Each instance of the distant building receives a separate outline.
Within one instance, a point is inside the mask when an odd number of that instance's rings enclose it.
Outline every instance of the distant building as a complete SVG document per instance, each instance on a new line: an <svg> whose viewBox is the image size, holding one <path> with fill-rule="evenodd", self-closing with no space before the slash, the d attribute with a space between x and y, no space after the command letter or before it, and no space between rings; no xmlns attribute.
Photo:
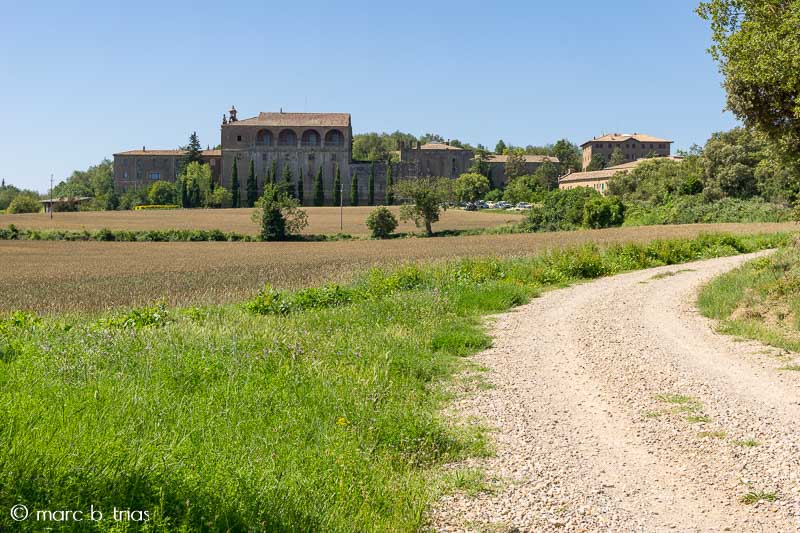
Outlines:
<svg viewBox="0 0 800 533"><path fill-rule="evenodd" d="M659 138L640 133L628 134L621 134L615 133L596 137L582 144L583 154L583 169L587 168L595 155L600 155L604 161L608 162L614 149L619 148L627 162L647 157L662 157L670 155L671 145L673 141Z"/></svg>
<svg viewBox="0 0 800 533"><path fill-rule="evenodd" d="M608 183L611 177L619 173L626 173L646 161L656 160L665 158L645 158L595 171L577 172L569 173L559 178L559 190L572 189L578 187L587 187L592 188L605 195L608 191ZM668 156L668 159L679 161L683 159L679 157Z"/></svg>
<svg viewBox="0 0 800 533"><path fill-rule="evenodd" d="M182 159L186 153L184 150L149 150L144 147L140 150L133 150L114 154L114 175L115 191L120 192L149 186L154 181L165 181L174 182L181 173L180 165ZM201 157L202 161L210 166L213 180L220 182L222 150L204 150Z"/></svg>
<svg viewBox="0 0 800 533"><path fill-rule="evenodd" d="M509 155L492 155L488 157L489 173L492 183L496 187L504 187L507 181L505 174L505 166L508 160ZM523 155L526 174L534 174L539 167L546 161L556 164L560 164L558 158L554 156L530 155Z"/></svg>

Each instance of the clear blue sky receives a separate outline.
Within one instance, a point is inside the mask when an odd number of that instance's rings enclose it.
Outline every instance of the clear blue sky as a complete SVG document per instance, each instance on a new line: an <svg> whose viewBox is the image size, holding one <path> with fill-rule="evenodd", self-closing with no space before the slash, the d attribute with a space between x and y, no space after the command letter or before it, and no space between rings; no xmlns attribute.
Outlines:
<svg viewBox="0 0 800 533"><path fill-rule="evenodd" d="M705 51L710 41L708 25L693 13L697 0L470 2L322 2L317 0L272 2L241 0L237 2L27 2L0 0L0 103L0 177L19 186L46 190L51 172L59 180L118 151L140 148L176 148L196 129L204 146L218 144L221 115L234 103L242 118L273 110L352 113L354 132L403 130L418 135L428 132L493 147L499 138L516 145L551 143L563 137L579 143L601 133L638 131L674 139L676 149L703 143L712 132L733 127L737 122L724 109L724 93L716 66Z"/></svg>

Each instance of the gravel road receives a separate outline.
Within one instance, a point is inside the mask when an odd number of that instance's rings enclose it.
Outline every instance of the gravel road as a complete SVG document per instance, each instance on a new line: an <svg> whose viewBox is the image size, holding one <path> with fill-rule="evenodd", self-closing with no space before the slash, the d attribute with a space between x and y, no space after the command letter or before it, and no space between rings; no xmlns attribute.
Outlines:
<svg viewBox="0 0 800 533"><path fill-rule="evenodd" d="M553 291L494 320L495 345L475 358L489 369L488 380L494 387L463 398L452 407L456 415L476 418L492 429L497 456L456 465L483 468L494 489L471 497L461 493L443 498L431 512L431 524L438 531L800 531L800 372L778 370L800 358L751 341L740 341L714 332L712 322L698 315L694 304L701 284L759 254L752 254L634 272ZM760 493L761 500L746 504L740 500L749 493Z"/></svg>

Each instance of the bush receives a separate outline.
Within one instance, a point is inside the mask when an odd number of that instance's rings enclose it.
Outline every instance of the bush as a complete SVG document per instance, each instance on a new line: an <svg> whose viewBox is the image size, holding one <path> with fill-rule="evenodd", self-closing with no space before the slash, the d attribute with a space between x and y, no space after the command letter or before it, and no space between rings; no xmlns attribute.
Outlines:
<svg viewBox="0 0 800 533"><path fill-rule="evenodd" d="M583 226L591 228L603 228L619 226L623 223L625 207L621 200L617 197L601 197L597 198L592 198L584 204L583 215Z"/></svg>
<svg viewBox="0 0 800 533"><path fill-rule="evenodd" d="M15 197L10 203L6 211L8 214L37 213L42 210L42 205L37 198L31 195L22 195L22 194Z"/></svg>
<svg viewBox="0 0 800 533"><path fill-rule="evenodd" d="M384 239L390 236L392 232L396 229L398 222L396 218L388 208L381 206L372 211L367 218L365 224L371 232L372 238Z"/></svg>
<svg viewBox="0 0 800 533"><path fill-rule="evenodd" d="M576 229L584 226L584 205L591 200L603 200L599 193L593 189L585 187L579 187L574 189L564 190L554 190L543 194L543 198L531 211L525 220L520 223L520 229L531 232L544 231L554 231Z"/></svg>
<svg viewBox="0 0 800 533"><path fill-rule="evenodd" d="M148 194L148 198L151 204L156 205L175 205L177 193L175 186L171 183L164 181L155 181L150 187Z"/></svg>
<svg viewBox="0 0 800 533"><path fill-rule="evenodd" d="M261 227L260 237L265 241L282 241L297 233L307 226L307 213L299 208L299 202L288 194L284 186L268 183L264 186L264 195L256 202L256 206L251 219Z"/></svg>

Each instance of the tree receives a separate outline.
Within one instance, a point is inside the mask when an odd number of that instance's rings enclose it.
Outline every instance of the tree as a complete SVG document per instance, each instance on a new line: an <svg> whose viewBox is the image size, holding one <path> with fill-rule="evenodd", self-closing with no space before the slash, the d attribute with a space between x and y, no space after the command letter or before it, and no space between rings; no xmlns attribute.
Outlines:
<svg viewBox="0 0 800 533"><path fill-rule="evenodd" d="M38 197L30 194L19 194L12 199L6 210L7 214L37 213L42 210L42 205L39 201Z"/></svg>
<svg viewBox="0 0 800 533"><path fill-rule="evenodd" d="M264 194L256 203L251 219L260 226L260 237L265 241L279 241L286 240L303 229L308 225L306 212L299 208L299 202L288 195L283 186L267 182L264 187Z"/></svg>
<svg viewBox="0 0 800 533"><path fill-rule="evenodd" d="M342 186L340 170L340 166L337 164L333 186L334 191L333 200L333 205L337 206L341 206L342 196L341 197L342 190Z"/></svg>
<svg viewBox="0 0 800 533"><path fill-rule="evenodd" d="M522 202L534 203L543 191L538 179L533 175L523 175L515 178L506 184L503 194L503 200L515 204Z"/></svg>
<svg viewBox="0 0 800 533"><path fill-rule="evenodd" d="M270 171L268 173L268 178L270 183L275 184L277 183L277 161L273 159L271 163Z"/></svg>
<svg viewBox="0 0 800 533"><path fill-rule="evenodd" d="M600 154L594 154L588 166L583 170L588 171L601 170L606 167L606 161L604 157Z"/></svg>
<svg viewBox="0 0 800 533"><path fill-rule="evenodd" d="M254 161L252 158L249 164L249 169L246 184L246 207L254 207L258 197Z"/></svg>
<svg viewBox="0 0 800 533"><path fill-rule="evenodd" d="M366 226L370 229L372 238L383 239L389 237L396 228L398 224L397 220L388 208L381 206L371 211L365 222Z"/></svg>
<svg viewBox="0 0 800 533"><path fill-rule="evenodd" d="M392 167L391 163L387 163L386 176L386 184L385 203L388 205L392 205L394 202L394 187L392 172Z"/></svg>
<svg viewBox="0 0 800 533"><path fill-rule="evenodd" d="M412 203L406 203L401 207L400 216L401 220L413 220L418 227L424 227L426 235L432 236L432 224L438 221L441 210L447 209L447 203L453 200L452 187L452 180L439 177L422 177L414 179L400 181L392 187L399 197Z"/></svg>
<svg viewBox="0 0 800 533"><path fill-rule="evenodd" d="M490 171L490 167L488 162L489 156L488 152L480 147L475 149L473 159L470 167L469 172L473 174L479 174L488 177Z"/></svg>
<svg viewBox="0 0 800 533"><path fill-rule="evenodd" d="M499 155L501 155L505 153L507 146L501 138L496 145L495 149L495 153Z"/></svg>
<svg viewBox="0 0 800 533"><path fill-rule="evenodd" d="M616 146L613 150L610 156L607 166L610 167L620 165L626 162L625 156L619 146Z"/></svg>
<svg viewBox="0 0 800 533"><path fill-rule="evenodd" d="M464 173L456 179L454 184L456 196L460 201L474 202L480 199L489 191L490 187L489 180L484 175L477 173Z"/></svg>
<svg viewBox="0 0 800 533"><path fill-rule="evenodd" d="M230 206L232 202L232 196L230 191L221 186L217 186L208 194L206 203L207 207L217 208L221 208Z"/></svg>
<svg viewBox="0 0 800 533"><path fill-rule="evenodd" d="M711 0L702 2L697 10L700 17L711 22L713 45L708 51L719 64L727 94L727 107L747 125L766 133L796 164L800 158L798 147L800 143L800 65L796 60L800 47L800 2L796 0Z"/></svg>
<svg viewBox="0 0 800 533"><path fill-rule="evenodd" d="M763 158L767 144L763 136L748 128L735 128L727 132L714 133L705 146L703 152L703 157L705 164L705 179L706 187L719 190L722 196L727 196L741 198L748 198L757 194L756 166Z"/></svg>
<svg viewBox="0 0 800 533"><path fill-rule="evenodd" d="M421 144L436 143L445 143L445 138L439 134L433 133L426 133L420 137L419 141Z"/></svg>
<svg viewBox="0 0 800 533"><path fill-rule="evenodd" d="M303 206L304 204L304 178L303 171L301 165L299 172L298 180L297 185L297 198L300 205Z"/></svg>
<svg viewBox="0 0 800 533"><path fill-rule="evenodd" d="M374 160L371 164L369 177L368 180L368 205L373 206L375 203L375 165Z"/></svg>
<svg viewBox="0 0 800 533"><path fill-rule="evenodd" d="M525 160L524 155L518 150L508 152L508 157L504 167L506 179L507 182L518 176L526 175Z"/></svg>
<svg viewBox="0 0 800 533"><path fill-rule="evenodd" d="M293 178L291 168L287 162L283 171L283 175L285 186L287 192L290 197L295 197L296 193L292 179Z"/></svg>
<svg viewBox="0 0 800 533"><path fill-rule="evenodd" d="M558 179L561 175L561 166L545 158L541 165L534 171L534 176L540 187L544 190L550 190L558 188Z"/></svg>
<svg viewBox="0 0 800 533"><path fill-rule="evenodd" d="M177 190L176 199L179 205L184 208L188 208L188 196L186 188L186 184L184 180L179 177L177 181ZM119 209L129 209L129 207L122 207L122 199L120 199Z"/></svg>
<svg viewBox="0 0 800 533"><path fill-rule="evenodd" d="M582 165L582 153L579 147L566 139L561 139L554 144L551 151L552 155L559 160L560 171L562 175L572 170L577 171L581 169Z"/></svg>
<svg viewBox="0 0 800 533"><path fill-rule="evenodd" d="M151 205L166 205L175 204L177 191L174 185L165 181L159 181L154 182L150 187L148 193L148 198Z"/></svg>
<svg viewBox="0 0 800 533"><path fill-rule="evenodd" d="M323 173L323 169L321 164L320 166L315 179L314 186L314 206L324 206L324 196Z"/></svg>
<svg viewBox="0 0 800 533"><path fill-rule="evenodd" d="M185 153L182 158L181 164L181 168L184 169L191 163L202 163L202 149L196 132L194 132L190 135L189 144L182 149L186 152Z"/></svg>
<svg viewBox="0 0 800 533"><path fill-rule="evenodd" d="M238 168L237 161L238 160L234 159L232 172L231 187L232 203L232 207L237 208L241 207L241 197L240 184L238 174Z"/></svg>
<svg viewBox="0 0 800 533"><path fill-rule="evenodd" d="M593 197L586 201L583 207L583 226L595 229L604 228L623 225L625 207L621 200L617 197Z"/></svg>
<svg viewBox="0 0 800 533"><path fill-rule="evenodd" d="M192 162L184 168L182 173L179 178L183 183L185 194L185 207L199 207L204 206L207 196L211 191L212 176L209 164L202 164L198 162Z"/></svg>
<svg viewBox="0 0 800 533"><path fill-rule="evenodd" d="M357 171L353 168L352 173L350 189L350 206L358 206L359 201L358 190L358 184Z"/></svg>

